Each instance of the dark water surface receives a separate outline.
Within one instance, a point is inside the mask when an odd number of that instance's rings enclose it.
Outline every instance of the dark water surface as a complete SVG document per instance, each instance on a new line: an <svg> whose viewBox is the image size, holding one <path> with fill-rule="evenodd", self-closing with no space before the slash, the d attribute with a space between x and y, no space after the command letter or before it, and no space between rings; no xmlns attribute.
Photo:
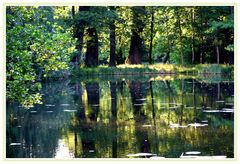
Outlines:
<svg viewBox="0 0 240 164"><path fill-rule="evenodd" d="M27 110L16 104L7 104L6 144L7 154L7 158L127 158L130 156L137 156L136 153L148 153L167 158L179 158L183 152L196 151L201 152L201 156L216 156L221 155L230 158L234 158L234 116L233 112L234 96L234 82L209 83L201 82L191 79L180 80L178 79L161 80L161 78L138 80L90 80L92 79L80 80L76 79L57 82L45 83L42 90L43 98L43 104L37 105L33 108Z"/></svg>

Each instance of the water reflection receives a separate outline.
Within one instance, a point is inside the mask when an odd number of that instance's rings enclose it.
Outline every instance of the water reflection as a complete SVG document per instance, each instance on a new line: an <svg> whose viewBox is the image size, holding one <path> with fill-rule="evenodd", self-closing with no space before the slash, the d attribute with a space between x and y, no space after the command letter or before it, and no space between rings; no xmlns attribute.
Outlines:
<svg viewBox="0 0 240 164"><path fill-rule="evenodd" d="M113 80L107 81L89 80L81 81L73 79L68 81L45 84L42 91L44 103L35 107L30 110L23 109L16 104L7 104L7 157L12 158L124 158L141 152L144 158L149 153L168 158L179 158L183 152L192 151L199 151L202 155L210 156L225 155L229 158L233 157L233 110L233 105L234 83L206 83L197 81L193 79L173 80Z"/></svg>

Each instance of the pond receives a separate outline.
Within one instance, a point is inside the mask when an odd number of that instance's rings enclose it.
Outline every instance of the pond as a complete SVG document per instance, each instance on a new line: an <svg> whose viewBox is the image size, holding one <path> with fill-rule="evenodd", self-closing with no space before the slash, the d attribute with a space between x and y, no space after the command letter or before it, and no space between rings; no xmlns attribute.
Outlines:
<svg viewBox="0 0 240 164"><path fill-rule="evenodd" d="M188 154L204 156L225 156L228 158L234 158L234 83L230 81L212 82L201 81L193 79L187 79L152 77L144 79L140 78L128 79L124 78L110 79L89 78L83 79L73 79L54 82L44 83L42 88L43 104L37 105L33 108L26 110L16 103L7 104L6 119L6 140L7 158L119 158L152 157L177 158Z"/></svg>

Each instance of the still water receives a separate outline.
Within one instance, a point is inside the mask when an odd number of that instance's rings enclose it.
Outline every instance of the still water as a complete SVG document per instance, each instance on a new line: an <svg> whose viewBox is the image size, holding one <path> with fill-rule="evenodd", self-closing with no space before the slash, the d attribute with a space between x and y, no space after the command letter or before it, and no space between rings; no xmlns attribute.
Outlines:
<svg viewBox="0 0 240 164"><path fill-rule="evenodd" d="M37 105L33 108L27 110L15 103L7 104L6 144L7 154L7 158L119 158L142 157L140 153L144 154L143 157L158 156L168 158L178 158L185 152L194 152L203 156L225 156L230 159L234 157L234 84L233 82L207 82L190 79L163 79L156 77L156 78L127 80L120 78L113 80L85 79L87 80L74 79L58 82L44 83L42 88L43 100L43 104Z"/></svg>

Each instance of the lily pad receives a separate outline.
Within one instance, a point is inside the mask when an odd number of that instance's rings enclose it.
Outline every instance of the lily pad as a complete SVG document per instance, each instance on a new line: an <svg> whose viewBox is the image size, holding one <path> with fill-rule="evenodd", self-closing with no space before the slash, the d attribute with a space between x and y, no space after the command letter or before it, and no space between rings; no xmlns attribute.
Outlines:
<svg viewBox="0 0 240 164"><path fill-rule="evenodd" d="M70 106L70 104L59 104L62 106Z"/></svg>
<svg viewBox="0 0 240 164"><path fill-rule="evenodd" d="M98 104L93 104L89 106L95 107L98 107L100 105Z"/></svg>
<svg viewBox="0 0 240 164"><path fill-rule="evenodd" d="M226 101L220 100L218 101L215 102L217 103L224 103Z"/></svg>
<svg viewBox="0 0 240 164"><path fill-rule="evenodd" d="M190 155L197 155L202 153L198 151L191 151L189 152L185 152L185 154Z"/></svg>
<svg viewBox="0 0 240 164"><path fill-rule="evenodd" d="M22 144L20 143L11 143L10 146L20 146Z"/></svg>
<svg viewBox="0 0 240 164"><path fill-rule="evenodd" d="M78 110L73 110L65 109L64 112L76 112Z"/></svg>
<svg viewBox="0 0 240 164"><path fill-rule="evenodd" d="M203 110L204 113L216 113L220 112L220 110Z"/></svg>
<svg viewBox="0 0 240 164"><path fill-rule="evenodd" d="M152 125L142 125L142 127L152 127Z"/></svg>
<svg viewBox="0 0 240 164"><path fill-rule="evenodd" d="M46 107L52 107L56 105L50 104L45 104Z"/></svg>
<svg viewBox="0 0 240 164"><path fill-rule="evenodd" d="M190 125L188 126L197 127L201 127L208 126L208 124L204 124L196 123L192 123L187 125Z"/></svg>
<svg viewBox="0 0 240 164"><path fill-rule="evenodd" d="M155 154L149 153L138 153L134 154L130 154L126 155L128 157L141 157L152 156Z"/></svg>

